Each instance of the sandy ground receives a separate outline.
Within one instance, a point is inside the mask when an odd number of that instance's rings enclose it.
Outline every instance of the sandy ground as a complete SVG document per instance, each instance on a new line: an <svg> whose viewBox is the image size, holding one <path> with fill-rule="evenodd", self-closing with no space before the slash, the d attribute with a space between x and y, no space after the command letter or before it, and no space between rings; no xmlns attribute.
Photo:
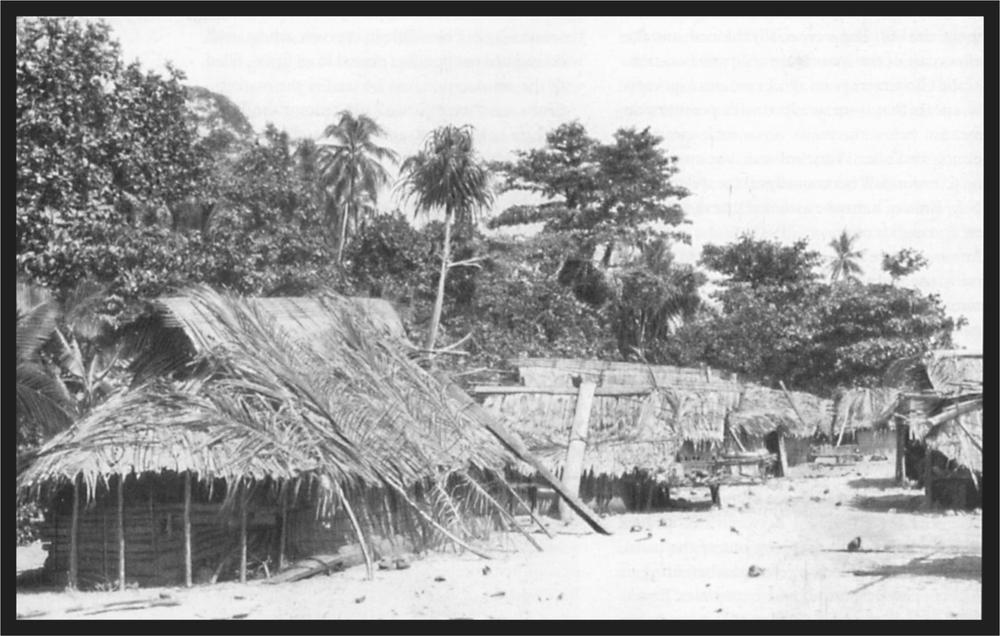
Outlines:
<svg viewBox="0 0 1000 636"><path fill-rule="evenodd" d="M535 534L545 551L539 553L518 535L496 537L489 562L468 553L435 553L414 562L409 570L377 571L374 580L366 580L363 567L283 585L229 583L191 588L151 588L112 592L63 592L18 590L17 616L52 618L140 619L144 618L353 619L475 618L480 619L794 619L898 618L903 619L978 619L981 615L981 518L978 513L919 512L920 491L897 488L891 482L892 463L884 461L845 466L804 465L794 468L792 476L760 485L723 488L721 510L707 507L708 489L674 491L673 496L706 503L700 509L614 516L605 519L614 536L598 536L581 527L550 520L551 539ZM167 597L181 602L178 606L95 612L114 602ZM19 570L38 563L45 554L37 546L19 549ZM848 552L845 547L854 536L862 537L862 551ZM752 564L764 571L757 577L747 575Z"/></svg>

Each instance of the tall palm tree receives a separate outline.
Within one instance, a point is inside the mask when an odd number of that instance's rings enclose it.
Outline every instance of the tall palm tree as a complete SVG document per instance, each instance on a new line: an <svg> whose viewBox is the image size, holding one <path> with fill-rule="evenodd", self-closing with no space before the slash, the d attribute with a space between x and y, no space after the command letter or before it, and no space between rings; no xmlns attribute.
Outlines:
<svg viewBox="0 0 1000 636"><path fill-rule="evenodd" d="M365 197L372 201L377 199L378 190L389 180L388 172L381 162L389 161L395 164L399 157L391 149L376 144L372 139L385 135L384 130L372 119L363 113L355 117L349 110L339 112L339 121L327 127L324 132L325 138L317 143L321 153L320 169L327 188L328 196L339 208L339 236L336 261L341 264L346 241L348 217L353 218L356 224Z"/></svg>
<svg viewBox="0 0 1000 636"><path fill-rule="evenodd" d="M862 251L855 249L855 243L858 238L857 234L849 235L845 228L840 235L829 243L835 255L831 263L831 282L854 280L858 280L858 274L862 274L862 269L857 261L862 255Z"/></svg>
<svg viewBox="0 0 1000 636"><path fill-rule="evenodd" d="M402 165L400 186L408 198L414 201L418 213L427 213L439 209L444 211L444 235L441 266L436 297L425 348L433 351L441 315L446 277L450 266L451 230L453 222L471 223L478 211L492 203L493 194L490 182L490 172L486 163L474 152L471 126L446 125L436 129L429 134L421 151L405 160Z"/></svg>

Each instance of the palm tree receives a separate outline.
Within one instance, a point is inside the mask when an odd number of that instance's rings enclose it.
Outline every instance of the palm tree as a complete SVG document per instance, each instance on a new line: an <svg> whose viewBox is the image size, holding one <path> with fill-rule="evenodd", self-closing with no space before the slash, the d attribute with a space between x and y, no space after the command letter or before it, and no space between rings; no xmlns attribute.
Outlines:
<svg viewBox="0 0 1000 636"><path fill-rule="evenodd" d="M857 281L862 269L856 261L862 256L862 251L855 249L855 241L859 238L857 234L849 235L845 228L840 235L829 243L830 247L834 250L835 255L831 263L831 283L840 280L846 281L850 280Z"/></svg>
<svg viewBox="0 0 1000 636"><path fill-rule="evenodd" d="M74 408L74 402L57 374L50 371L41 357L41 349L55 334L60 311L58 306L44 289L18 282L16 332L16 351L17 355L16 382L17 435L19 444L38 437L38 433L50 434L70 425Z"/></svg>
<svg viewBox="0 0 1000 636"><path fill-rule="evenodd" d="M384 135L383 129L371 118L363 114L356 117L349 111L340 111L338 123L328 126L324 132L325 138L317 143L321 150L320 170L327 187L328 197L339 207L339 237L336 262L341 263L346 239L348 218L352 217L355 223L365 197L372 201L376 201L379 188L389 181L388 172L381 162L390 161L395 164L399 157L390 149L376 144L372 139Z"/></svg>
<svg viewBox="0 0 1000 636"><path fill-rule="evenodd" d="M450 267L451 229L453 222L471 224L477 212L493 202L488 165L478 157L473 148L472 130L470 126L445 125L432 131L425 141L424 148L404 161L401 167L402 180L399 185L416 206L417 213L429 213L436 209L444 209L444 237L441 266L435 303L425 348L433 351L440 320L447 272Z"/></svg>

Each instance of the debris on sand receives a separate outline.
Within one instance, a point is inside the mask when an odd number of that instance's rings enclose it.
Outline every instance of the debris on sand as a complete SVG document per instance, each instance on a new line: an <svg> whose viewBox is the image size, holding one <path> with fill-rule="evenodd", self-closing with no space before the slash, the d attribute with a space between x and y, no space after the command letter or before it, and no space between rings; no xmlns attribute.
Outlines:
<svg viewBox="0 0 1000 636"><path fill-rule="evenodd" d="M653 538L653 533L651 532L647 532L646 536L638 539L635 541L643 541L648 540Z"/></svg>
<svg viewBox="0 0 1000 636"><path fill-rule="evenodd" d="M730 527L730 532L734 533L735 534L740 534L739 530L733 526Z"/></svg>
<svg viewBox="0 0 1000 636"><path fill-rule="evenodd" d="M861 546L861 541L862 543L861 537L856 537L850 541L847 547L847 551L853 552L859 550Z"/></svg>
<svg viewBox="0 0 1000 636"><path fill-rule="evenodd" d="M839 502L836 502L835 506L842 506L842 502L838 501Z"/></svg>
<svg viewBox="0 0 1000 636"><path fill-rule="evenodd" d="M661 518L660 520L659 518L659 525L660 527L664 527L667 526L667 522L665 518Z"/></svg>
<svg viewBox="0 0 1000 636"><path fill-rule="evenodd" d="M489 597L496 598L505 596L505 591L499 591L488 595Z"/></svg>
<svg viewBox="0 0 1000 636"><path fill-rule="evenodd" d="M436 582L443 582L446 580L444 576L442 576L438 575L440 576L435 576L433 580Z"/></svg>
<svg viewBox="0 0 1000 636"><path fill-rule="evenodd" d="M357 604L363 603L366 599L366 596L360 596L362 597L355 598L354 601Z"/></svg>
<svg viewBox="0 0 1000 636"><path fill-rule="evenodd" d="M748 570L748 576L752 578L759 577L764 573L764 569L756 565L751 565Z"/></svg>
<svg viewBox="0 0 1000 636"><path fill-rule="evenodd" d="M630 527L629 532L631 533L635 533L640 532L644 529L640 526L638 525L634 525Z"/></svg>
<svg viewBox="0 0 1000 636"><path fill-rule="evenodd" d="M491 568L487 565L482 568L482 573L484 576L489 574L491 572Z"/></svg>

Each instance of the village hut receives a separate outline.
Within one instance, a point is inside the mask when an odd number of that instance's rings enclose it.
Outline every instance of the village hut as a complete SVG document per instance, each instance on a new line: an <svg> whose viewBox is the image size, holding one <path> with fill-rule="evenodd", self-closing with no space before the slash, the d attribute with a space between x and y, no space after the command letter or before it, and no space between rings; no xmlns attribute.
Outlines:
<svg viewBox="0 0 1000 636"><path fill-rule="evenodd" d="M889 366L883 383L899 389L899 398L891 417L897 423L897 479L914 478L924 486L926 500L956 507L971 507L981 503L981 479L983 468L983 414L982 353L961 350L933 351L922 357L902 359Z"/></svg>
<svg viewBox="0 0 1000 636"><path fill-rule="evenodd" d="M808 438L827 415L828 403L807 394L797 394L803 416L795 415L787 393L749 385L735 375L708 368L691 368L593 360L520 358L511 361L518 374L519 384L473 387L471 392L483 400L483 407L503 420L522 438L534 454L553 471L561 475L571 489L578 480L582 497L602 499L616 493L633 506L647 505L661 495L645 481L666 485L709 481L715 468L726 463L737 478L742 476L741 464L752 465L759 475L759 465L777 458L778 443L772 452L765 448L764 438L776 434ZM620 495L619 481L642 482L638 496L631 485L631 494Z"/></svg>
<svg viewBox="0 0 1000 636"><path fill-rule="evenodd" d="M730 428L738 439L740 449L763 450L777 454L786 468L806 462L816 434L825 431L832 416L832 402L809 393L797 391L779 390L752 384L745 384L736 408L729 416Z"/></svg>
<svg viewBox="0 0 1000 636"><path fill-rule="evenodd" d="M417 366L390 337L403 331L390 308L378 301L358 301L330 295L315 299L238 299L198 287L185 296L160 301L144 338L147 355L136 359L141 383L114 397L41 448L34 462L18 477L18 496L45 502L46 522L42 532L49 555L46 566L73 586L191 584L197 576L212 581L232 570L244 581L257 563L266 574L296 557L325 553L327 566L343 565L349 557L371 569L374 560L391 549L435 547L449 541L481 555L469 542L498 525L520 529L498 497L511 491L501 476L504 466L530 456L509 450L518 440L506 442L451 394L454 389ZM182 335L189 346L185 356L163 346Z"/></svg>
<svg viewBox="0 0 1000 636"><path fill-rule="evenodd" d="M900 390L892 388L853 388L840 390L834 398L834 412L828 428L824 432L828 440L834 441L838 447L841 443L855 445L859 453L865 455L895 456L896 450L895 418L891 417L898 404Z"/></svg>

